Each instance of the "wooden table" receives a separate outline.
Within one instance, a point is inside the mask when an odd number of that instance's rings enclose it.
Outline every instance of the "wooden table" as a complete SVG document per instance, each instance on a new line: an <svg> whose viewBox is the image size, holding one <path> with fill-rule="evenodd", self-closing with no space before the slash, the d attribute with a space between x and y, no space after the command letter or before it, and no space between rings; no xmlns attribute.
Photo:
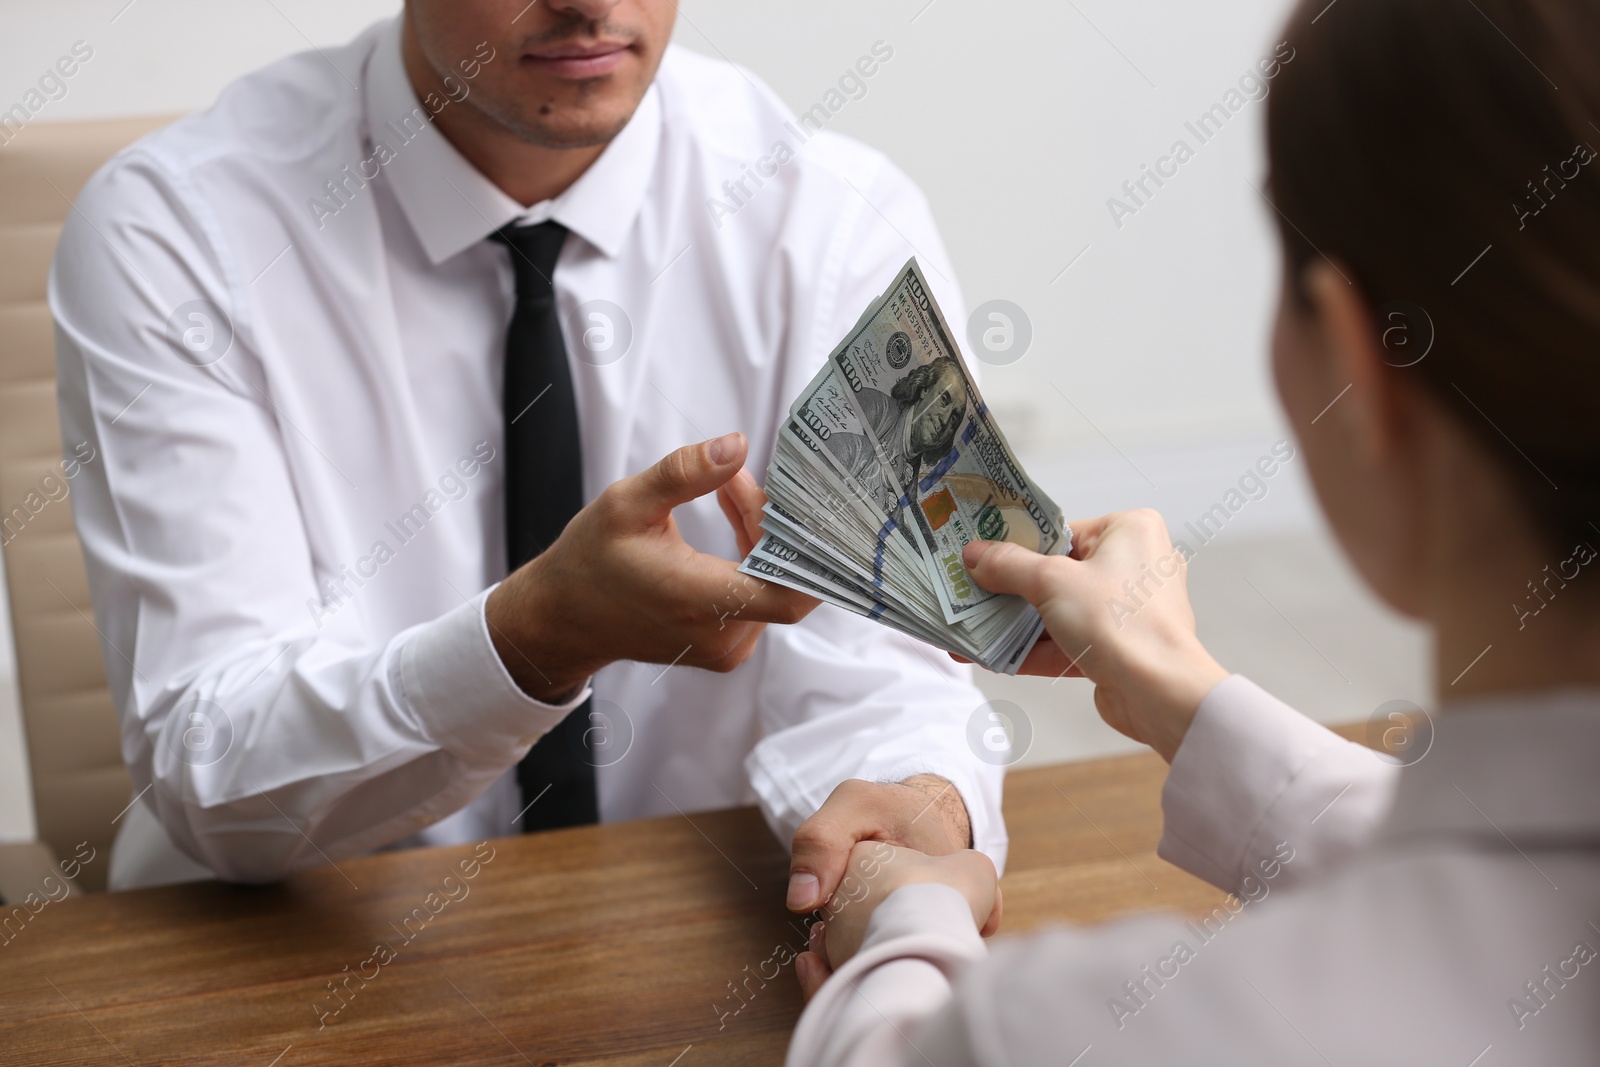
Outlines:
<svg viewBox="0 0 1600 1067"><path fill-rule="evenodd" d="M802 1003L791 969L775 962L803 945L803 927L782 908L788 858L752 808L494 840L474 871L472 847L415 850L350 860L261 889L211 883L70 899L44 907L0 952L0 1064L232 1064L285 1067L319 1064L647 1065L654 1067L779 1064ZM1204 911L1222 894L1155 857L1164 765L1152 754L1019 771L1007 782L1006 811L1013 844L1004 884L1007 932L1027 931L1049 921L1090 921L1157 907Z"/></svg>

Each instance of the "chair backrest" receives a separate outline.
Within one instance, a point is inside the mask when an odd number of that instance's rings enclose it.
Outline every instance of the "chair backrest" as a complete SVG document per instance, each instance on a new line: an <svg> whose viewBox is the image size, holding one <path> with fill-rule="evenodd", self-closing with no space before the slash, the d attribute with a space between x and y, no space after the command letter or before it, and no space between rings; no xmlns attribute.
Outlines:
<svg viewBox="0 0 1600 1067"><path fill-rule="evenodd" d="M38 834L62 858L86 840L104 857L117 828L112 823L131 798L130 781L121 757L118 725L107 682L79 544L60 466L63 457L55 389L53 328L46 300L47 275L58 235L84 182L114 153L172 118L165 117L28 125L0 148L0 529L16 646L17 670ZM78 883L88 889L103 888L107 862L86 865Z"/></svg>

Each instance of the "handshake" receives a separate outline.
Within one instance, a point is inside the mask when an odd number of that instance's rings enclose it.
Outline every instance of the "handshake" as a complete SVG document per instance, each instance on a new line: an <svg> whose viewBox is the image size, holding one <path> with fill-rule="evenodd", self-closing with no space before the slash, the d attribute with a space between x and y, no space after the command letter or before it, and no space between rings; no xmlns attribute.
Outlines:
<svg viewBox="0 0 1600 1067"><path fill-rule="evenodd" d="M1021 674L1085 677L1094 683L1096 708L1110 726L1147 745L1170 763L1205 695L1228 674L1199 643L1180 565L1176 580L1154 592L1134 619L1117 619L1104 606L1121 592L1123 582L1174 551L1160 515L1146 510L1116 514L1072 524L1072 556L1044 555L1013 544L977 541L965 547L963 563L974 580L989 591L1019 596L1041 613L1047 632L1020 664ZM1003 896L990 858L932 831L916 834L917 818L898 832L876 835L846 832L837 815L861 803L864 791L884 788L847 781L796 836L788 905L795 911L823 910L822 920L811 927L809 949L796 958L796 975L808 1000L860 948L873 912L898 889L920 883L945 884L963 894L978 932L987 938L999 928ZM824 892L808 873L818 867L812 856L840 852L840 842L855 839ZM938 779L916 784L928 790ZM1084 649L1075 657L1064 649Z"/></svg>
<svg viewBox="0 0 1600 1067"><path fill-rule="evenodd" d="M811 926L808 950L795 957L796 976L808 1001L834 972L860 950L871 915L895 890L923 882L951 886L964 896L981 935L987 937L998 931L1002 910L1002 896L995 867L986 855L968 848L943 855L930 855L912 848L895 846L883 841L861 841L850 852L846 872L833 896L822 909L823 918Z"/></svg>

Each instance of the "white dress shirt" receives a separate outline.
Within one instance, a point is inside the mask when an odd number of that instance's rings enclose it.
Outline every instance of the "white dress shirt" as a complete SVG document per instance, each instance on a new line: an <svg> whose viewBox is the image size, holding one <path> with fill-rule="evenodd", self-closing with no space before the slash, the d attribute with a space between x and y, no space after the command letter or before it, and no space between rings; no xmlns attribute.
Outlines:
<svg viewBox="0 0 1600 1067"><path fill-rule="evenodd" d="M883 156L827 131L811 133L745 71L673 47L628 126L565 194L524 210L470 165L433 126L402 69L398 20L378 24L344 49L295 56L233 83L212 108L153 134L114 158L85 187L62 237L51 276L64 440L93 442L101 457L77 482L74 505L128 765L142 800L124 820L111 874L117 888L207 875L255 881L396 843L445 844L516 832L522 801L510 767L584 696L549 707L515 687L492 648L482 612L487 591L504 573L501 363L514 286L506 249L487 239L502 224L556 219L571 231L554 275L581 422L586 496L688 443L741 428L759 477L790 401L910 253L922 257L956 322L963 306L925 199ZM592 679L595 706L632 744L597 777L605 821L758 802L783 840L847 777L892 780L927 771L950 779L966 801L978 847L1004 861L999 771L967 750L966 723L984 698L943 654L829 607L795 627L768 629L752 659L730 675L623 661ZM736 542L716 503L708 497L677 510L682 535L696 549L734 559ZM782 141L795 151L729 215L706 204ZM595 319L591 300L623 309Z"/></svg>
<svg viewBox="0 0 1600 1067"><path fill-rule="evenodd" d="M915 885L896 891L873 913L862 948L807 1007L788 1055L791 1066L1201 1064L1567 1065L1600 1063L1600 693L1576 690L1456 702L1439 718L1431 750L1404 771L1323 729L1235 675L1209 694L1174 760L1163 796L1162 856L1236 895L1202 918L1138 917L1085 929L1057 929L985 950L963 896L945 885Z"/></svg>

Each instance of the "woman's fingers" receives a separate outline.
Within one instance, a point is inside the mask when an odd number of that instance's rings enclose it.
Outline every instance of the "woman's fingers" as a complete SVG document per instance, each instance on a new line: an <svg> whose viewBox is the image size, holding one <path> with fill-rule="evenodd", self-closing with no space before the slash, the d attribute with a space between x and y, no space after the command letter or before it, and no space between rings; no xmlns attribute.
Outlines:
<svg viewBox="0 0 1600 1067"><path fill-rule="evenodd" d="M1036 605L1048 598L1049 571L1065 562L1063 557L1042 555L1008 542L973 541L966 546L963 553L963 562L969 574L983 588L995 593L1017 595Z"/></svg>
<svg viewBox="0 0 1600 1067"><path fill-rule="evenodd" d="M1083 673L1077 664L1075 658L1065 653L1047 633L1036 644L1023 661L1018 670L1018 674L1023 675L1051 677L1084 677Z"/></svg>
<svg viewBox="0 0 1600 1067"><path fill-rule="evenodd" d="M996 884L995 891L994 906L987 920L980 929L980 936L987 938L998 932L1001 922L1003 910L1003 892L1000 886Z"/></svg>
<svg viewBox="0 0 1600 1067"><path fill-rule="evenodd" d="M822 955L813 951L807 951L798 955L795 960L795 972L805 999L808 1003L832 973Z"/></svg>
<svg viewBox="0 0 1600 1067"><path fill-rule="evenodd" d="M1073 536L1073 547L1069 556L1080 560L1088 557L1101 539L1114 518L1113 514L1074 521L1068 524Z"/></svg>

